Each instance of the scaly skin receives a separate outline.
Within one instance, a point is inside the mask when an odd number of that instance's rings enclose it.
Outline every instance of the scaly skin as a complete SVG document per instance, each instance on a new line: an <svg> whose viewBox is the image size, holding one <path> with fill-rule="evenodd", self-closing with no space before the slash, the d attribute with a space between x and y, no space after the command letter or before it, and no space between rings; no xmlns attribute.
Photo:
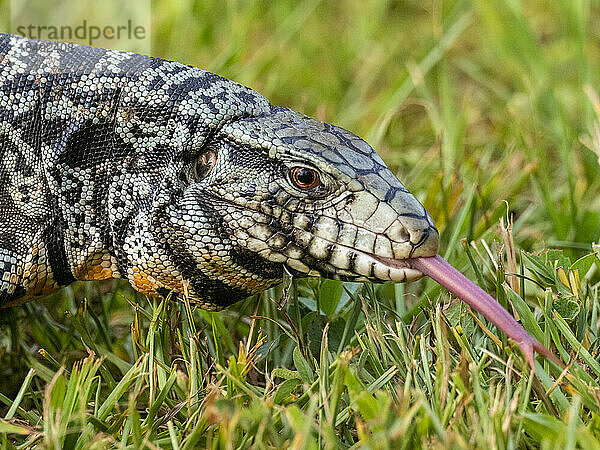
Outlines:
<svg viewBox="0 0 600 450"><path fill-rule="evenodd" d="M439 236L428 213L395 177L368 144L350 132L269 103L257 92L197 68L136 54L1 35L0 48L0 307L17 304L49 293L76 280L96 280L117 277L127 278L136 290L152 296L171 291L188 296L204 309L219 309L280 282L284 266L296 276L322 276L345 280L410 281L423 275L402 261L437 254ZM384 264L380 258L392 258L396 264Z"/></svg>

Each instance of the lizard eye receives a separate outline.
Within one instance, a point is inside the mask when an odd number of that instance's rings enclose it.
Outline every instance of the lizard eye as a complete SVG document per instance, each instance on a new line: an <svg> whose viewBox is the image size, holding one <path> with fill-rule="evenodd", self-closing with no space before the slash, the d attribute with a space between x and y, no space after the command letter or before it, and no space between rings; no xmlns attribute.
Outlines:
<svg viewBox="0 0 600 450"><path fill-rule="evenodd" d="M211 149L202 154L195 162L193 170L194 171L193 175L196 182L201 181L208 176L211 171L215 165L217 158L216 152Z"/></svg>
<svg viewBox="0 0 600 450"><path fill-rule="evenodd" d="M308 190L312 189L316 187L320 184L320 180L318 172L312 169L303 167L294 167L290 169L290 178L293 184L297 187L303 190Z"/></svg>

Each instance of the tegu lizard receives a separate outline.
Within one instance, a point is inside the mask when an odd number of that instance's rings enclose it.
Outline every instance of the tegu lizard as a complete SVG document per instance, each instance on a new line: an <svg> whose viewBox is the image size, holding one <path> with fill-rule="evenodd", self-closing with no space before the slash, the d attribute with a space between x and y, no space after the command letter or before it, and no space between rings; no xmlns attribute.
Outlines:
<svg viewBox="0 0 600 450"><path fill-rule="evenodd" d="M199 68L151 57L72 44L41 41L0 34L0 306L15 305L52 292L75 281L125 277L138 292L152 296L171 291L187 297L202 308L217 310L281 282L284 266L292 275L378 282L412 281L427 273L447 285L519 343L532 362L533 349L553 355L525 332L497 302L470 284L466 293L456 291L471 282L450 280L450 268L437 255L439 235L428 212L398 180L368 143L347 130L272 104L258 92Z"/></svg>

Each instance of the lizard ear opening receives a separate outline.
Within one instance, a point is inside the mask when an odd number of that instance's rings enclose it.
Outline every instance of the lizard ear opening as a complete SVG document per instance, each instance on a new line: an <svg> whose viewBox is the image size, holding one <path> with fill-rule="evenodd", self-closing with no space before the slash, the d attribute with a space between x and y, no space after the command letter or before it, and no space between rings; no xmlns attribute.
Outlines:
<svg viewBox="0 0 600 450"><path fill-rule="evenodd" d="M215 150L209 148L199 156L193 164L192 174L194 181L198 182L204 180L209 174L212 170L216 163L217 155Z"/></svg>

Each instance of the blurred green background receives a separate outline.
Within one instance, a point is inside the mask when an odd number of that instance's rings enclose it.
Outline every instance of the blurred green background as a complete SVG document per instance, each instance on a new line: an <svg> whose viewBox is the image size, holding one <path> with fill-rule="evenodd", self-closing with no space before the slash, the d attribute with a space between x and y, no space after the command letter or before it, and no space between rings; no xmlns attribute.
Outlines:
<svg viewBox="0 0 600 450"><path fill-rule="evenodd" d="M442 235L440 254L507 303L507 294L520 313L535 309L528 324L551 321L554 298L574 332L564 335L548 324L542 332L547 344L567 339L574 352L576 342L584 342L590 369L598 355L598 272L589 264L574 284L561 284L556 268L563 265L568 276L571 262L590 252L600 233L600 4L591 0L552 1L484 0L385 1L381 0L291 1L154 0L151 4L151 55L208 69L259 91L277 105L283 105L351 130L367 140L430 212ZM377 447L394 429L401 445L515 448L580 445L598 434L598 372L579 376L588 384L550 391L551 378L530 384L524 371L518 388L493 389L503 383L505 366L487 359L486 350L506 356L462 308L446 308L443 319L437 306L449 300L434 283L425 280L405 286L342 285L318 280L295 281L298 300L279 311L272 299L280 299L280 287L242 302L220 314L186 310L180 303L156 304L133 292L124 282L78 283L43 301L10 310L0 325L0 393L13 399L30 367L38 371L25 404L42 411L43 390L62 363L69 367L91 350L107 357L102 378L109 388L139 356L151 352L166 367L183 367L181 390L198 388L186 360L196 349L181 344L181 336L197 332L203 378L199 383L205 387L225 373L214 366L243 357L239 345L264 330L258 358L262 372L227 379L228 399L237 392L244 424L236 431L226 405L198 407L227 430L220 434L206 422L201 432L243 447L246 431L262 429L269 445L289 444L305 425L308 442L351 445L352 441ZM309 389L268 375L271 369L304 366L293 350L300 349L316 381L329 380L324 368L342 354L340 342L355 349L356 375L372 393L381 388L380 418L349 419L329 434L313 407L327 402ZM512 285L528 303L519 303L502 289L506 273L514 270L506 258L499 222L511 218L518 265L528 278ZM190 406L185 417L174 415L182 440L201 425ZM303 418L282 429L266 419L275 409L285 417L296 404ZM142 430L151 442L169 443L162 423L153 428L144 422ZM520 251L537 252L549 249L563 250L544 259L522 260ZM0 0L0 30L10 30L9 2ZM339 402L355 407L353 380L348 381ZM157 343L142 349L135 342L154 342L149 330L158 319ZM117 426L102 419L116 440L123 438ZM519 414L504 415L516 397ZM476 404L463 402L473 390L479 392ZM177 391L168 397L175 405L185 395ZM141 411L152 402L140 394ZM582 434L569 441L570 431L582 429ZM323 354L325 329L330 351ZM251 332L253 314L262 317ZM259 385L263 396L251 397ZM231 379L248 384L243 390Z"/></svg>

